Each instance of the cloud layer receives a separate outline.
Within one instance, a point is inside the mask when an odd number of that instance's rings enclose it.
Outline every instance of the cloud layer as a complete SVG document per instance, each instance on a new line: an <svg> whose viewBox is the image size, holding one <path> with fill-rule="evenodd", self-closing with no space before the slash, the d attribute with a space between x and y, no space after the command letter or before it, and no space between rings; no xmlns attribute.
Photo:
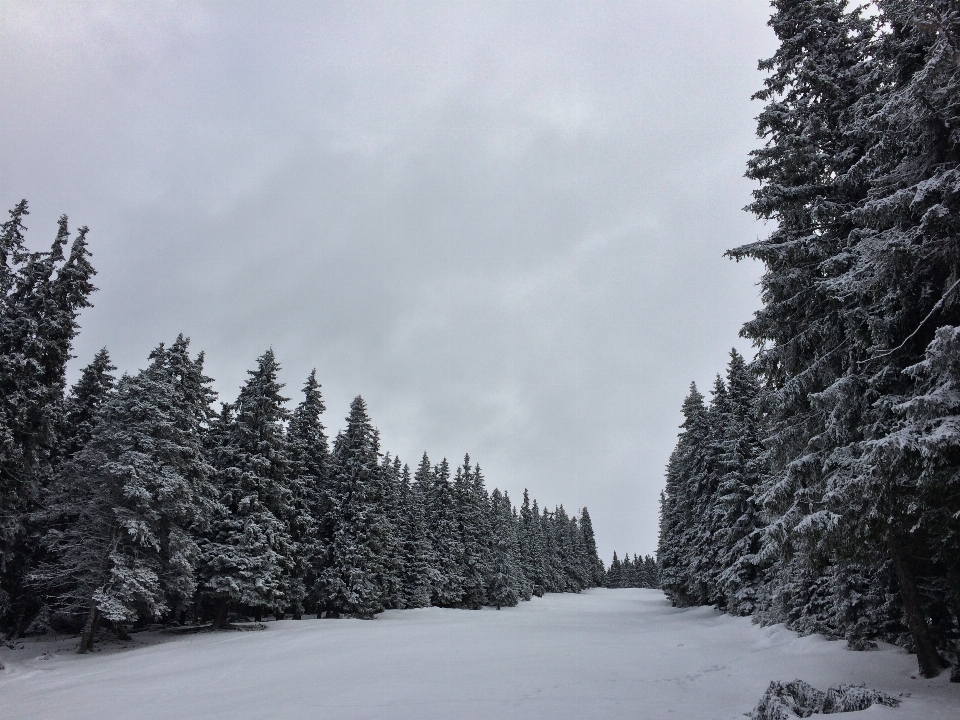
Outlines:
<svg viewBox="0 0 960 720"><path fill-rule="evenodd" d="M516 502L525 486L544 503L591 508L602 555L655 550L658 497L689 381L708 385L724 364L740 325L756 307L758 267L725 261L722 252L766 232L742 211L752 187L742 176L748 151L756 145L751 95L762 83L755 62L774 51L762 2L292 3L9 3L0 28L0 201L31 200L31 243L48 243L60 212L89 227L100 290L82 320L77 367L105 344L122 370L142 367L150 348L183 332L203 351L223 399L232 399L258 353L273 345L292 398L315 365L328 401L328 426L337 429L353 395L364 394L388 448L413 465L425 448L435 460L469 453L482 464L489 485L507 489Z"/></svg>

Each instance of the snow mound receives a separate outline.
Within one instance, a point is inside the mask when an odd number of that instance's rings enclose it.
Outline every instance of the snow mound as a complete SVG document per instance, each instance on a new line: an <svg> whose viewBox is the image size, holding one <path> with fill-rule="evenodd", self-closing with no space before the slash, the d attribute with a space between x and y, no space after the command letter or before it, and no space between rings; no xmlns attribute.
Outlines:
<svg viewBox="0 0 960 720"><path fill-rule="evenodd" d="M801 680L797 679L791 682L783 683L775 680L771 683L757 707L750 715L751 720L792 720L796 718L807 718L814 714L830 714L852 712L865 710L875 704L891 707L899 707L900 700L884 693L866 688L865 685L840 685L829 688L826 693Z"/></svg>

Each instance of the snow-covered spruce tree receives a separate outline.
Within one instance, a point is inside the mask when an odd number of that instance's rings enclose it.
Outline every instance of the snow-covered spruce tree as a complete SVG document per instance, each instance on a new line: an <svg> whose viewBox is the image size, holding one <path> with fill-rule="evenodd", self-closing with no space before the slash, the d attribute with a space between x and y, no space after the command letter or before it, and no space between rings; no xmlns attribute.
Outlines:
<svg viewBox="0 0 960 720"><path fill-rule="evenodd" d="M427 528L426 502L424 495L424 489L419 482L411 482L410 466L404 465L400 475L400 503L405 520L402 526L403 534L401 544L401 552L403 557L401 581L404 607L412 609L430 606L431 592L437 578L436 561Z"/></svg>
<svg viewBox="0 0 960 720"><path fill-rule="evenodd" d="M939 348L938 328L960 324L960 255L957 187L960 172L957 95L960 90L960 10L954 2L881 2L881 17L888 30L878 39L882 81L869 108L873 112L860 120L872 139L865 163L870 186L867 200L850 215L858 228L849 269L833 283L834 292L855 298L857 318L864 318L866 328L855 376L871 404L862 421L862 438L845 438L831 457L831 489L827 509L837 516L838 529L862 565L877 557L888 557L897 581L904 615L923 675L936 676L944 664L937 647L956 653L957 607L960 603L960 588L947 578L957 573L956 555L943 554L944 530L927 521L952 502L952 512L960 512L960 504L948 484L936 488L924 471L917 445L903 444L915 398L928 395L929 385L911 367L931 361L923 355L935 342ZM842 387L829 398L834 416L850 405Z"/></svg>
<svg viewBox="0 0 960 720"><path fill-rule="evenodd" d="M711 402L706 413L707 436L698 458L698 471L691 476L692 517L693 521L684 540L689 559L688 593L696 604L722 604L719 588L720 569L717 556L716 535L718 528L716 524L715 509L722 471L721 462L725 440L723 430L729 411L729 399L725 381L718 375L715 380Z"/></svg>
<svg viewBox="0 0 960 720"><path fill-rule="evenodd" d="M520 561L521 569L531 589L531 593L537 592L537 576L534 544L533 521L533 513L527 489L525 488L523 494L523 498L519 512L518 540L520 548Z"/></svg>
<svg viewBox="0 0 960 720"><path fill-rule="evenodd" d="M161 346L151 354L151 364L135 376L124 376L102 407L89 441L64 467L50 493L50 513L65 522L50 529L43 540L49 559L32 574L32 581L47 591L62 614L87 614L79 652L89 651L101 617L111 621L122 635L124 624L143 618L159 618L190 603L196 588L195 570L197 555L194 533L204 528L211 503L210 469L203 451L202 433L212 395L202 371L202 358L193 361L188 354L188 341L181 337L169 350Z"/></svg>
<svg viewBox="0 0 960 720"><path fill-rule="evenodd" d="M249 376L234 405L226 405L214 423L210 437L212 463L216 469L216 482L220 506L202 545L203 592L214 606L214 627L225 623L230 605L252 611L258 618L264 610L282 611L287 603L285 593L291 577L292 555L296 550L289 529L292 495L288 481L292 470L284 424L289 414L284 405L287 399L279 394L283 386L277 379L279 368L272 349L257 359L257 368L248 372Z"/></svg>
<svg viewBox="0 0 960 720"><path fill-rule="evenodd" d="M661 587L660 580L660 569L655 557L649 555L644 557L644 562L646 574L646 582L645 587L653 589L658 589Z"/></svg>
<svg viewBox="0 0 960 720"><path fill-rule="evenodd" d="M405 525L406 521L401 502L401 464L398 458L392 459L388 451L383 457L380 469L380 498L377 504L380 509L383 541L380 556L379 583L383 589L384 609L403 609L405 606L402 580L404 573L403 565L405 557L402 551L402 540L406 533Z"/></svg>
<svg viewBox="0 0 960 720"><path fill-rule="evenodd" d="M116 378L111 373L117 369L111 362L106 348L102 348L94 357L90 364L82 370L80 379L72 387L65 402L57 454L59 460L69 459L84 446L91 436L101 407L114 387Z"/></svg>
<svg viewBox="0 0 960 720"><path fill-rule="evenodd" d="M605 570L602 562L599 557L597 549L595 535L591 519L587 508L585 507L581 510L580 519L580 528L583 538L584 548L591 568L590 586L600 587L604 585L605 575Z"/></svg>
<svg viewBox="0 0 960 720"><path fill-rule="evenodd" d="M522 574L518 560L519 544L511 504L507 496L495 488L490 497L491 532L490 555L486 596L488 604L494 606L499 610L503 606L513 607L519 603Z"/></svg>
<svg viewBox="0 0 960 720"><path fill-rule="evenodd" d="M862 458L862 465L909 500L911 506L905 515L914 523L911 529L911 551L922 541L925 555L910 555L910 566L897 570L923 574L924 597L904 598L903 602L921 605L921 616L929 617L933 637L948 638L957 634L958 610L960 606L960 443L960 326L942 326L926 350L925 359L905 372L915 381L913 391L895 409L901 419L894 431L868 446ZM927 650L933 663L935 650Z"/></svg>
<svg viewBox="0 0 960 720"><path fill-rule="evenodd" d="M535 498L528 514L521 508L520 520L521 526L521 550L523 554L524 568L528 578L532 584L532 592L538 596L542 596L547 586L547 568L546 549L541 514ZM525 500L527 495L525 490Z"/></svg>
<svg viewBox="0 0 960 720"><path fill-rule="evenodd" d="M328 474L329 448L324 426L320 418L325 408L315 370L311 370L303 388L304 399L291 414L287 432L291 465L291 514L289 526L291 537L296 549L291 559L291 571L290 589L286 601L295 619L300 619L307 604L312 610L317 604L316 586L319 566L322 562L324 540L330 536L330 519L323 503Z"/></svg>
<svg viewBox="0 0 960 720"><path fill-rule="evenodd" d="M703 462L710 431L705 403L695 384L691 383L690 391L683 404L684 421L677 445L671 454L666 473L666 486L661 498L659 538L657 558L661 568L661 587L674 604L682 607L696 603L691 590L691 557L690 536L700 519L695 513L695 488L699 477L705 472Z"/></svg>
<svg viewBox="0 0 960 720"><path fill-rule="evenodd" d="M338 434L333 448L326 502L333 526L320 579L320 608L333 617L348 615L361 618L370 618L384 609L384 589L382 585L382 553L387 541L382 499L382 475L379 463L379 437L368 416L365 402L359 396L352 401L346 428Z"/></svg>
<svg viewBox="0 0 960 720"><path fill-rule="evenodd" d="M60 218L57 236L48 252L28 252L24 239L27 204L24 199L10 211L10 219L0 226L0 624L10 636L17 637L39 608L39 600L23 583L37 555L40 531L30 522L31 514L38 509L44 486L49 484L52 473L51 460L58 443L56 430L61 421L66 365L78 327L76 319L81 309L89 306L94 270L87 258L86 227L80 228L67 256L63 254L70 237L66 215Z"/></svg>
<svg viewBox="0 0 960 720"><path fill-rule="evenodd" d="M766 528L759 560L773 564L763 615L767 621L786 621L801 631L820 630L820 612L809 591L837 555L834 516L823 505L828 483L825 467L834 447L859 433L860 419L870 402L858 377L849 373L859 359L863 321L849 310L855 306L849 294L836 293L832 284L849 267L850 248L856 244L850 213L864 198L867 190L862 163L870 137L855 123L856 112L876 81L872 46L875 22L839 0L797 1L775 2L771 24L781 43L775 55L760 65L772 73L755 97L767 103L759 117L758 132L767 145L752 153L747 174L761 184L749 209L762 219L778 223L768 239L733 250L731 257L760 259L767 268L761 283L764 306L741 331L760 348L756 363L763 380L771 411L765 459L771 470L761 496L772 521ZM843 411L833 412L830 400L840 391L845 399Z"/></svg>
<svg viewBox="0 0 960 720"><path fill-rule="evenodd" d="M621 587L622 564L615 550L606 576L605 583L605 587L613 589Z"/></svg>
<svg viewBox="0 0 960 720"><path fill-rule="evenodd" d="M514 559L517 576L519 599L523 601L529 601L533 595L534 583L527 576L524 570L523 556L520 538L521 530L521 522L518 510L510 501L508 493L504 492L504 496L511 512L511 530L514 540ZM475 471L475 477L482 479L481 471L478 464Z"/></svg>
<svg viewBox="0 0 960 720"><path fill-rule="evenodd" d="M549 592L567 592L572 590L568 586L568 576L566 572L564 546L566 518L565 513L561 519L558 515L558 507L553 512L544 510L541 516L541 525L543 533L545 549L546 581L545 590Z"/></svg>
<svg viewBox="0 0 960 720"><path fill-rule="evenodd" d="M716 500L712 509L713 542L717 569L717 590L721 605L732 614L749 615L758 607L759 577L756 562L764 522L761 517L756 494L763 479L760 457L762 451L758 399L760 385L737 350L731 350L726 380L726 410L720 430L721 445L718 461L719 481Z"/></svg>
<svg viewBox="0 0 960 720"><path fill-rule="evenodd" d="M426 489L429 534L436 563L436 581L432 594L432 604L442 607L459 607L463 599L463 550L456 513L456 501L450 479L449 465L445 458L431 470L426 452L416 474L416 481Z"/></svg>
<svg viewBox="0 0 960 720"><path fill-rule="evenodd" d="M453 486L456 501L462 551L463 603L464 608L478 609L487 604L486 591L488 571L487 564L492 552L492 511L491 502L484 487L482 474L477 466L476 472L471 468L469 455L465 455L462 467L457 468Z"/></svg>
<svg viewBox="0 0 960 720"><path fill-rule="evenodd" d="M927 516L919 498L919 467L889 462L905 419L899 411L921 387L905 370L921 360L938 327L957 324L956 151L957 9L954 2L891 2L879 2L880 17L873 21L837 2L776 3L772 24L782 42L779 52L766 66L774 72L759 97L769 102L759 122L768 147L756 152L747 173L762 183L751 209L762 217L777 220L777 230L765 241L733 251L734 257L758 257L768 266L763 282L765 307L743 331L762 348L758 360L772 409L767 459L771 470L761 498L771 518L759 559L772 562L765 620L787 620L794 627L848 636L854 642L878 633L894 608L880 599L891 572L895 578L904 617L924 675L937 674L942 663L936 649L944 643L942 615L952 596L924 588L946 587L947 566L937 564L939 542L918 519Z"/></svg>
<svg viewBox="0 0 960 720"><path fill-rule="evenodd" d="M570 518L568 534L570 544L573 549L574 564L574 572L577 583L577 592L594 586L595 564L587 549L584 535L582 530L580 516L575 515Z"/></svg>

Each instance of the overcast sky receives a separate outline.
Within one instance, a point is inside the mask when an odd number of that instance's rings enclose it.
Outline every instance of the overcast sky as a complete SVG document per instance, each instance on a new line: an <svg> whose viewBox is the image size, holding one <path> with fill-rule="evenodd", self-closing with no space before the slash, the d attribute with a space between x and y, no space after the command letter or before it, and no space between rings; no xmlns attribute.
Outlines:
<svg viewBox="0 0 960 720"><path fill-rule="evenodd" d="M328 405L326 424L335 434L353 396L363 394L386 448L414 466L423 452L457 461L466 451L483 466L489 488L501 487L518 503L525 486L543 504L591 510L601 554L654 552L664 469L681 421L680 406L691 379L707 389L733 346L750 353L737 331L758 305L759 266L725 260L722 252L768 232L744 212L753 185L742 177L760 106L748 98L762 85L756 62L775 50L766 3L759 0L596 2L135 2L101 3L0 0L0 203L4 212L22 197L30 201L29 241L38 247L53 240L57 215L69 214L72 226L88 225L99 290L83 317L70 378L105 344L122 371L142 368L150 348L183 332L203 351L222 400L232 400L257 356L272 345L295 403L309 369L316 367Z"/></svg>

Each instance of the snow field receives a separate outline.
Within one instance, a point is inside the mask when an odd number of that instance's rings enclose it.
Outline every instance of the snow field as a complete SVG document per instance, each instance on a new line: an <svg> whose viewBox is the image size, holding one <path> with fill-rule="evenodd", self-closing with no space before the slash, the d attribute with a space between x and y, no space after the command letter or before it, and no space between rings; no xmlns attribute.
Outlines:
<svg viewBox="0 0 960 720"><path fill-rule="evenodd" d="M860 654L817 636L801 638L781 626L763 628L707 608L673 609L660 591L637 589L594 589L578 595L551 594L500 612L429 609L384 612L374 620L313 620L270 622L264 632L224 632L175 637L141 633L129 644L101 643L102 651L91 656L75 656L71 643L25 642L22 649L0 651L0 716L3 720L215 719L449 719L677 718L684 720L739 719L755 706L771 680L803 679L822 690L837 683L860 683L892 694L911 693L897 709L875 707L851 717L903 720L959 720L960 685L950 684L946 674L932 681L917 677L915 657L891 646Z"/></svg>

